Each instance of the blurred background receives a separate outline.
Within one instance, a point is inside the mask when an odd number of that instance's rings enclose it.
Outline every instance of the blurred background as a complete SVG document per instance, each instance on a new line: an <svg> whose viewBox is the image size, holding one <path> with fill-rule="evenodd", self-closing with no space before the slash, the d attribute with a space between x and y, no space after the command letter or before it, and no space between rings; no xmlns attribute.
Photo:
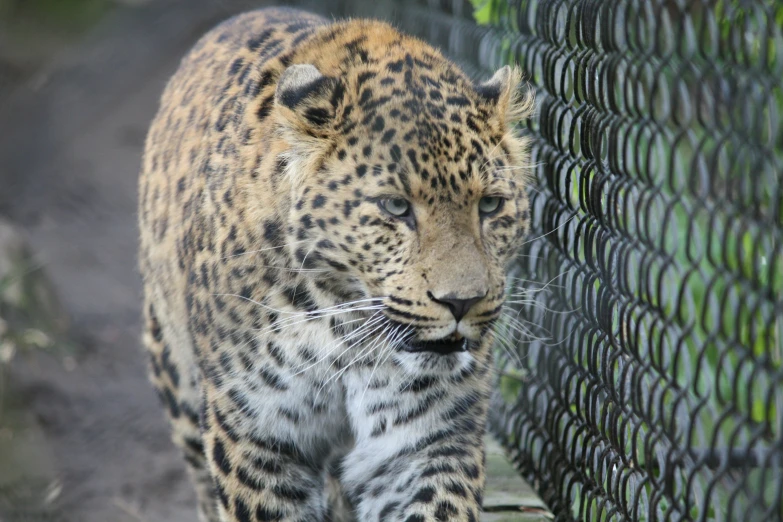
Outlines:
<svg viewBox="0 0 783 522"><path fill-rule="evenodd" d="M383 18L441 48L474 77L487 77L500 65L519 62L537 95L538 113L519 130L533 137L531 188L534 228L516 263L497 349L499 378L490 428L559 520L783 521L783 3L778 0L359 0L0 0L0 522L195 521L194 497L156 397L147 382L139 338L140 285L136 269L136 186L143 140L165 83L188 48L209 28L237 12L269 5L294 5L326 15Z"/></svg>

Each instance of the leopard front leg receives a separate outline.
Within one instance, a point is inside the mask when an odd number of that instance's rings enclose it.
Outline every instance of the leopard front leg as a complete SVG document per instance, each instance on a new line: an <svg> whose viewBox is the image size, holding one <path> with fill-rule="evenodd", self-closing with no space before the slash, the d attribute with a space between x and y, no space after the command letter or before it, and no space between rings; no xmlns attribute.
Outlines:
<svg viewBox="0 0 783 522"><path fill-rule="evenodd" d="M252 371L216 373L207 379L202 431L205 449L218 498L222 522L278 521L285 522L322 522L326 508L326 496L324 492L325 467L332 448L330 442L336 419L345 419L332 406L340 403L326 390L321 390L317 398L312 394L317 390L303 382L298 383L281 369L264 367Z"/></svg>
<svg viewBox="0 0 783 522"><path fill-rule="evenodd" d="M199 418L201 395L189 339L172 327L172 321L161 324L155 305L147 299L144 308L145 326L143 340L149 356L150 379L166 410L171 424L173 441L182 451L188 466L188 470L197 493L199 518L199 522L220 522L212 479L209 472L203 449Z"/></svg>
<svg viewBox="0 0 783 522"><path fill-rule="evenodd" d="M402 377L378 377L370 381L360 373L348 381L348 407L356 437L356 448L344 459L342 479L357 506L357 519L366 522L419 522L452 521L475 522L479 521L484 483L484 437L491 372L486 365L474 365L469 372L456 376L423 375Z"/></svg>

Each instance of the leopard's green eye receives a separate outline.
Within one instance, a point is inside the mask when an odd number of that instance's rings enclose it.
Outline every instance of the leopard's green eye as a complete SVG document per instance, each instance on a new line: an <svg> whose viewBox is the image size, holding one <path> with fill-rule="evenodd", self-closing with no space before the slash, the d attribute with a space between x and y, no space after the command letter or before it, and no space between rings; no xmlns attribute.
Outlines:
<svg viewBox="0 0 783 522"><path fill-rule="evenodd" d="M479 209L480 213L484 215L488 215L492 214L496 212L501 208L503 201L502 197L492 196L485 196L480 199L479 204Z"/></svg>
<svg viewBox="0 0 783 522"><path fill-rule="evenodd" d="M389 198L379 201L382 208L395 217L404 217L410 212L410 204L404 198Z"/></svg>

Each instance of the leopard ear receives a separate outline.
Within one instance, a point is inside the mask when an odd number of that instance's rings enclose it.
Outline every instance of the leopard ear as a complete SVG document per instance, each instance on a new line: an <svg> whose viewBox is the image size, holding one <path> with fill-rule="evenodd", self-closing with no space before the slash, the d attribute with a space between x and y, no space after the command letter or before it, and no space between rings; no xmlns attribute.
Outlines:
<svg viewBox="0 0 783 522"><path fill-rule="evenodd" d="M505 122L512 124L531 115L534 103L533 90L528 90L523 94L520 90L520 86L522 75L519 68L506 65L498 70L489 80L475 85L475 90L487 103L495 106L497 115Z"/></svg>
<svg viewBox="0 0 783 522"><path fill-rule="evenodd" d="M279 78L275 94L275 103L284 119L294 130L298 130L312 136L318 136L328 131L332 126L335 115L336 96L340 83L337 79L324 76L315 66L308 64L297 64L287 68Z"/></svg>

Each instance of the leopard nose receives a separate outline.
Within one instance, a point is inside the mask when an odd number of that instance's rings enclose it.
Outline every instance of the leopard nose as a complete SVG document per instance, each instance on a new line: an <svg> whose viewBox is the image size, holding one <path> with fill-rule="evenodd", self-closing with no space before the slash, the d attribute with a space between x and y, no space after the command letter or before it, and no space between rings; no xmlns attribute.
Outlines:
<svg viewBox="0 0 783 522"><path fill-rule="evenodd" d="M441 297L436 297L430 292L428 292L431 299L448 307L458 323L468 312L471 307L485 297L486 293L483 295L466 298L460 298L453 295L455 294L448 294Z"/></svg>

